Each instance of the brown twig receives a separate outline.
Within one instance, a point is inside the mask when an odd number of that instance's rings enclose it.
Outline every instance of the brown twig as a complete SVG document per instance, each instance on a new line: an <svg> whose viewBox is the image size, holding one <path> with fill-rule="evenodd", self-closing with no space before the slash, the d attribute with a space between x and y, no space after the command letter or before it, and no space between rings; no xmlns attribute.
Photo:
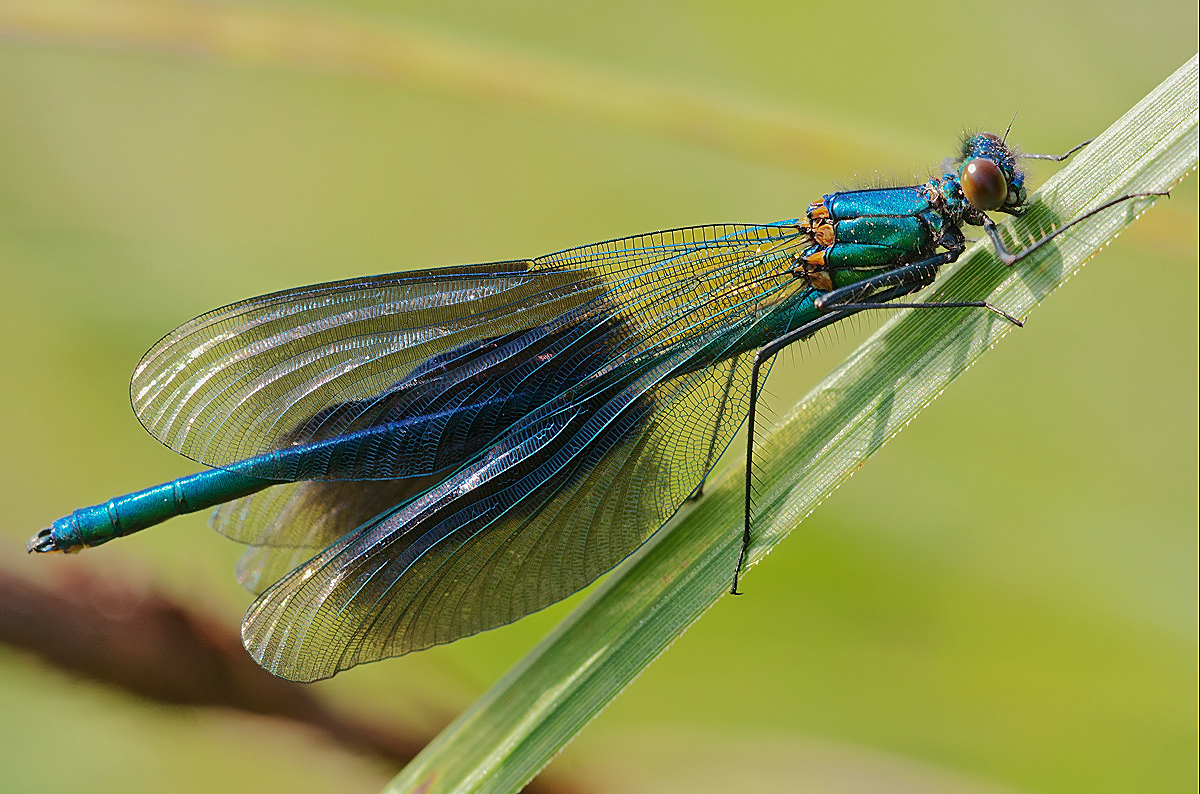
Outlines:
<svg viewBox="0 0 1200 794"><path fill-rule="evenodd" d="M76 567L62 575L55 586L33 583L0 568L0 642L31 652L50 664L151 701L194 707L220 707L296 722L315 728L353 751L374 755L402 767L433 737L392 728L333 710L303 685L275 678L254 663L242 647L238 636L159 593L144 594ZM579 791L576 786L561 780L552 783L537 779L525 790L542 794L565 794Z"/></svg>

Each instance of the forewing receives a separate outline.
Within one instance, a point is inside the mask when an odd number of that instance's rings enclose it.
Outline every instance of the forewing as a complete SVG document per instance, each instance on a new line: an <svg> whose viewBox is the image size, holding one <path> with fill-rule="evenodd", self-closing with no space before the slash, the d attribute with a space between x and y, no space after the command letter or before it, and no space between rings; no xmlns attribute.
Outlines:
<svg viewBox="0 0 1200 794"><path fill-rule="evenodd" d="M686 344L732 305L757 310L788 280L789 252L807 242L793 221L763 226L706 226L619 239L531 260L378 276L295 289L245 301L198 317L165 337L147 353L133 375L130 394L139 419L156 438L190 458L221 468L242 465L246 474L281 480L355 480L415 477L451 470L482 450L521 417L597 371L649 348Z"/></svg>

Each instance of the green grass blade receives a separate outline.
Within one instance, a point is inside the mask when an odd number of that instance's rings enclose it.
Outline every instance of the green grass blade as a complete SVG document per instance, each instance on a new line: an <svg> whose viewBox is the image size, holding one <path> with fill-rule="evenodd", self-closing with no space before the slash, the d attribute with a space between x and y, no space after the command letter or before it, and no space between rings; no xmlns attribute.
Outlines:
<svg viewBox="0 0 1200 794"><path fill-rule="evenodd" d="M698 505L613 574L574 614L433 742L388 786L390 792L513 791L532 778L579 730L727 591L740 542L743 492L739 469L735 467ZM756 471L758 484L752 562L760 559L821 501L1012 327L1007 322L981 310L901 311L810 394L773 430L760 429ZM1169 189L1197 165L1197 58L1193 58L1079 154L1038 192L1031 213L1002 226L1015 247L1100 203L1125 193ZM1010 270L999 263L987 241L971 248L923 298L931 302L986 298L992 304L1022 318L1154 202L1140 198L1085 221Z"/></svg>

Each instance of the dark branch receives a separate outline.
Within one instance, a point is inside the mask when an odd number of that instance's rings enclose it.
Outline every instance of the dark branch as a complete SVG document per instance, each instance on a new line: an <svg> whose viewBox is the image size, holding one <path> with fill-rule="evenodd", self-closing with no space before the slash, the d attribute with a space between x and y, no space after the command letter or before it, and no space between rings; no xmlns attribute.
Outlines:
<svg viewBox="0 0 1200 794"><path fill-rule="evenodd" d="M62 575L55 587L37 584L0 569L0 642L31 652L49 664L150 701L192 707L219 707L296 722L317 729L352 751L373 755L400 767L409 762L433 737L392 728L330 708L304 685L278 679L255 664L242 647L239 636L159 593L142 593L75 567ZM537 779L526 790L548 794L578 793L579 788L562 780L551 783Z"/></svg>

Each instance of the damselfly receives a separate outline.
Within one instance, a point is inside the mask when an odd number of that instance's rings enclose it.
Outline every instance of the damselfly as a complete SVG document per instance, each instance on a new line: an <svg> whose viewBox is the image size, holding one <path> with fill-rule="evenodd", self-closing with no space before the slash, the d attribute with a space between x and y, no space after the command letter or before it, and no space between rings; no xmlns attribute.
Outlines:
<svg viewBox="0 0 1200 794"><path fill-rule="evenodd" d="M699 487L740 426L749 421L745 520L741 556L729 561L734 593L750 540L753 425L763 366L782 348L860 311L889 307L985 309L1018 326L1021 322L982 301L909 303L899 300L925 287L966 249L963 224L983 226L1004 263L1012 264L1089 215L1143 193L1110 200L1016 253L1007 249L987 211L1021 215L1028 205L1024 176L1006 140L987 132L969 137L943 174L921 185L834 192L809 205L805 217L761 225L705 225L614 240L531 259L366 277L287 290L216 309L181 326L152 347L132 374L131 397L138 418L156 439L213 469L76 511L31 539L30 551L69 551L106 542L181 514L219 505L212 522L221 533L248 545L237 575L258 597L242 622L243 643L260 664L283 678L315 681L354 665L441 644L516 620L576 592L616 565L662 526Z"/></svg>

